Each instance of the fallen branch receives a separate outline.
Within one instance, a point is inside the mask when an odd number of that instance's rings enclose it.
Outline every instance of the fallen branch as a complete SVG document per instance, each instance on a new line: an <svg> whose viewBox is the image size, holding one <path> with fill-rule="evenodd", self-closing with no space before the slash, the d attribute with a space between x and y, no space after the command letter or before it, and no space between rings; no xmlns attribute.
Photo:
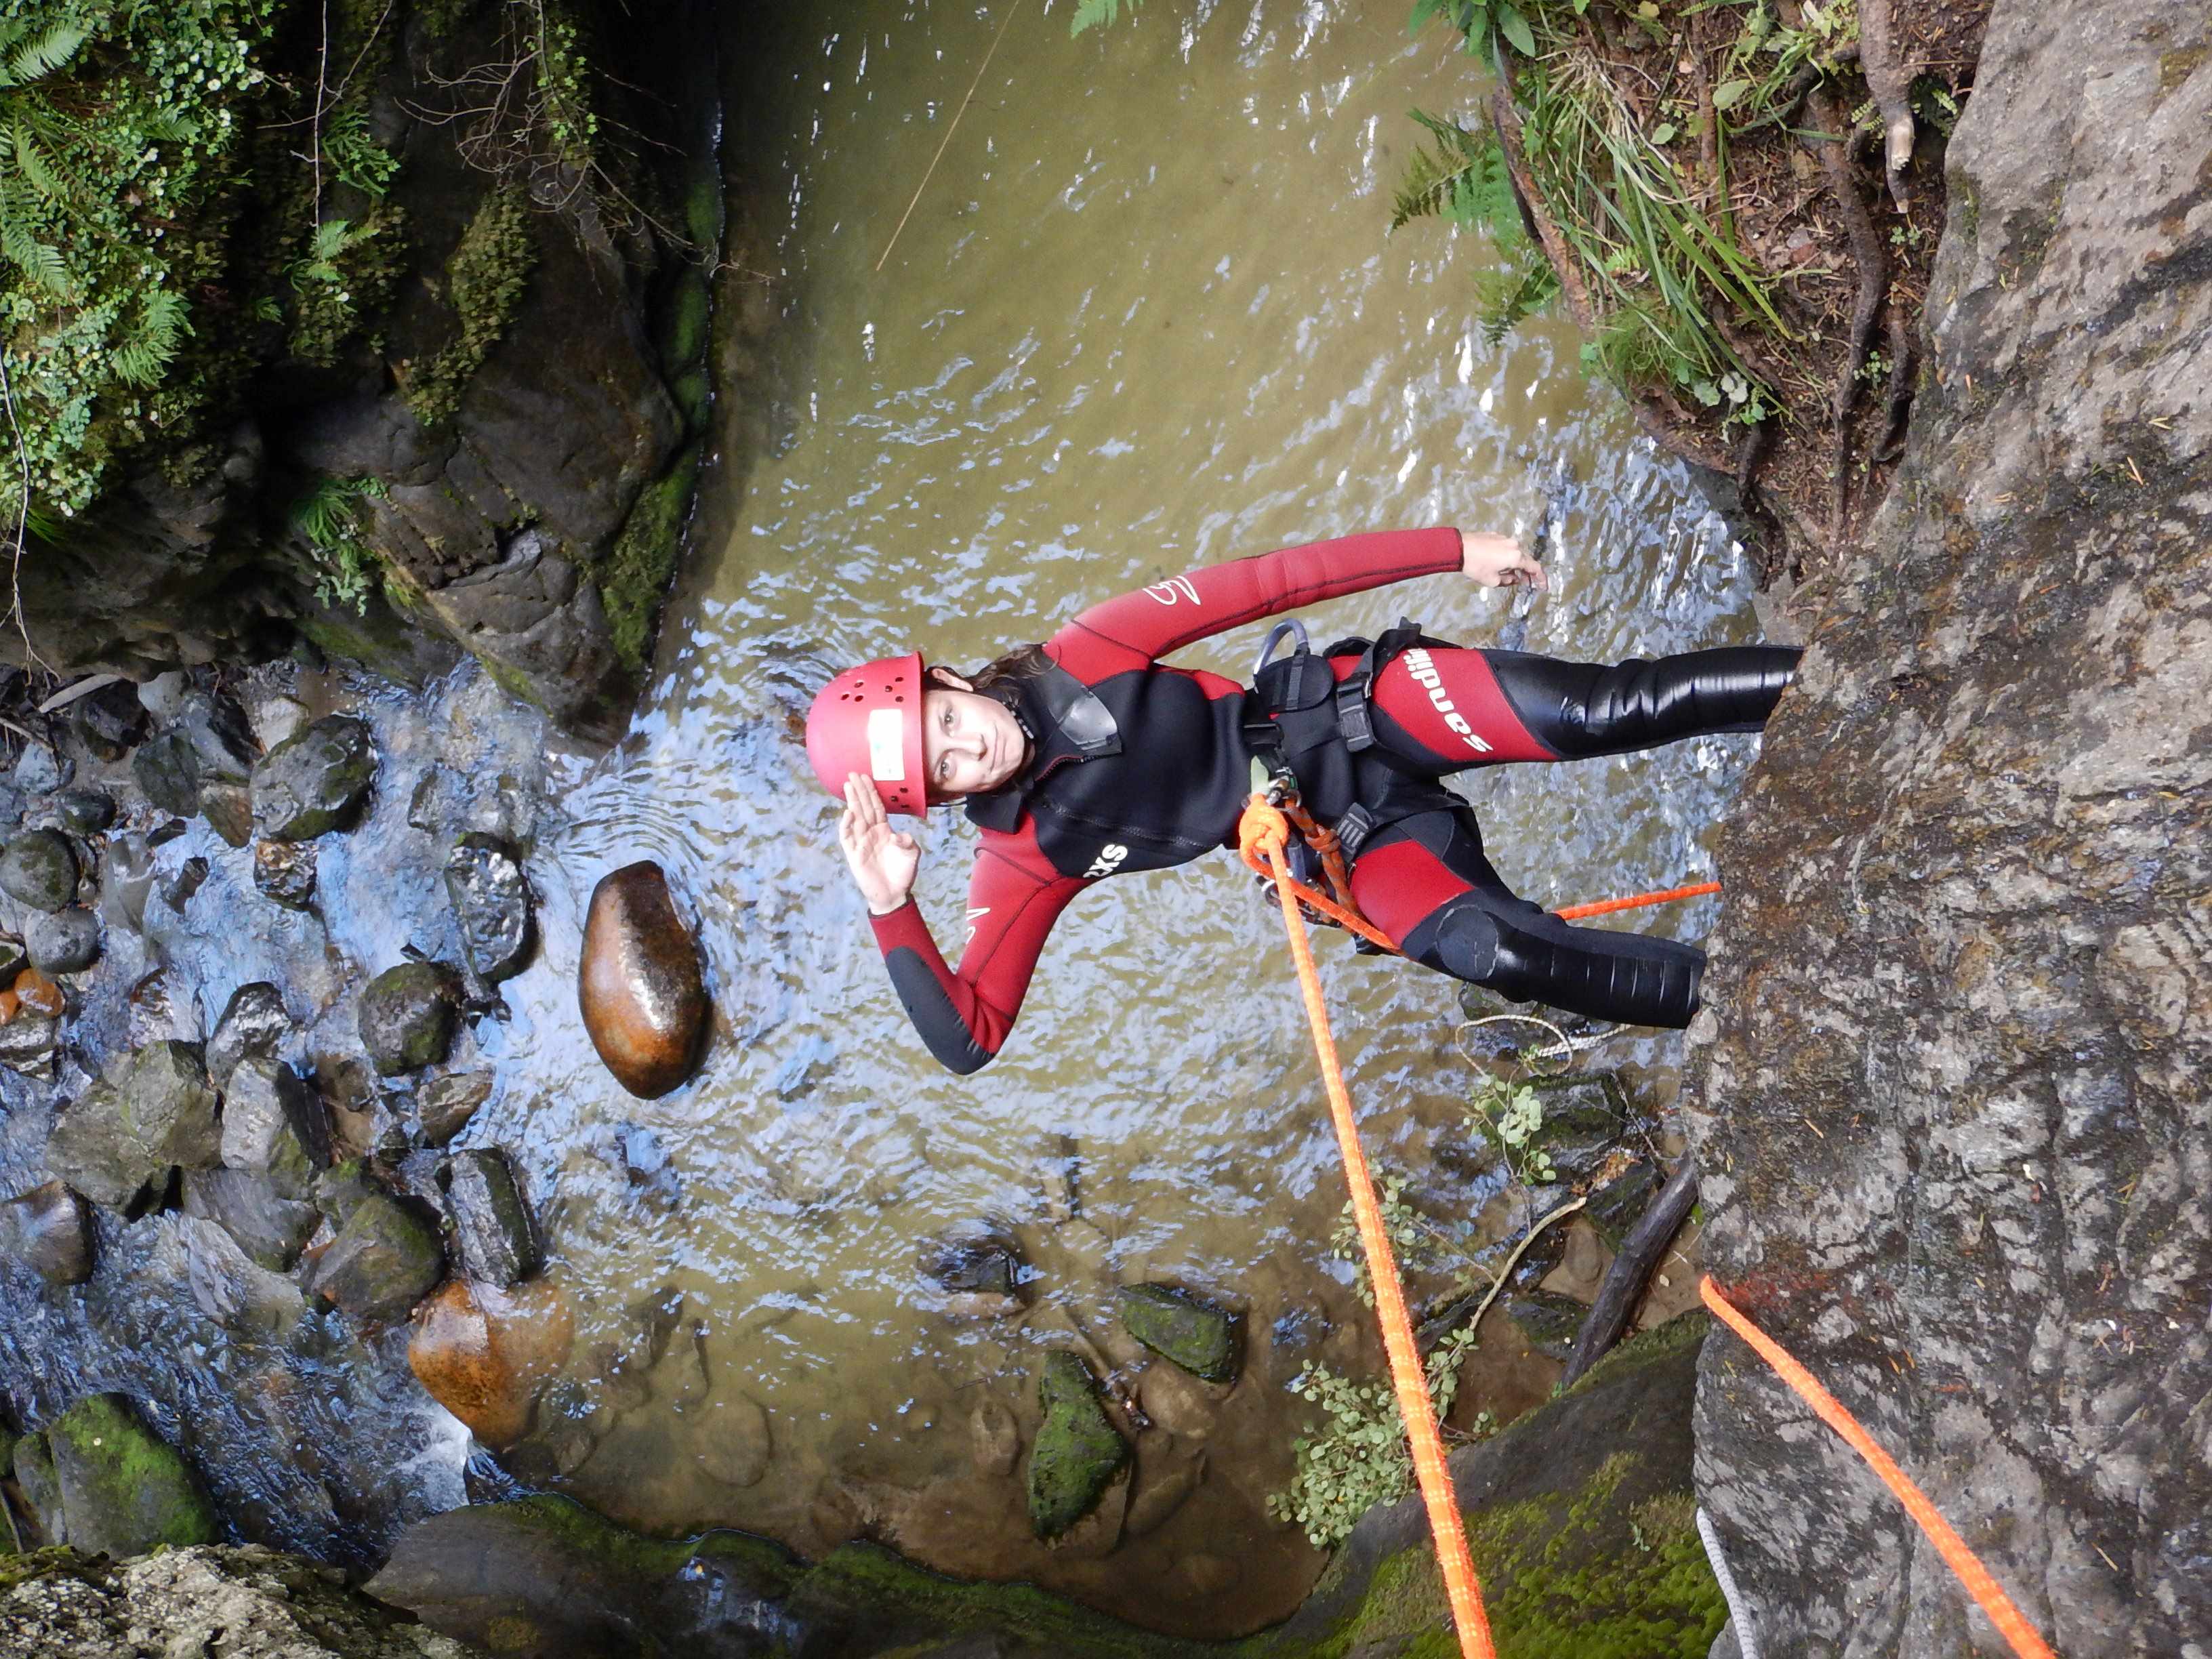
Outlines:
<svg viewBox="0 0 2212 1659"><path fill-rule="evenodd" d="M1814 140L1847 229L1858 275L1857 295L1845 357L1834 389L1830 539L1832 550L1842 553L1849 507L1850 418L1856 398L1858 378L1887 284L1887 265L1879 237L1852 171L1850 130L1832 92L1821 87L1811 94L1815 115L1822 128L1842 135L1835 140Z"/></svg>
<svg viewBox="0 0 2212 1659"><path fill-rule="evenodd" d="M1912 372L1914 355L1911 331L1902 307L1891 304L1887 331L1891 362L1886 394L1887 408L1884 430L1874 457L1878 463L1893 460L1902 450L1913 389Z"/></svg>
<svg viewBox="0 0 2212 1659"><path fill-rule="evenodd" d="M1686 1155L1671 1177L1624 1238L1591 1309L1579 1329L1560 1387L1570 1386L1582 1376L1620 1339L1657 1263L1698 1199L1698 1180L1693 1161Z"/></svg>

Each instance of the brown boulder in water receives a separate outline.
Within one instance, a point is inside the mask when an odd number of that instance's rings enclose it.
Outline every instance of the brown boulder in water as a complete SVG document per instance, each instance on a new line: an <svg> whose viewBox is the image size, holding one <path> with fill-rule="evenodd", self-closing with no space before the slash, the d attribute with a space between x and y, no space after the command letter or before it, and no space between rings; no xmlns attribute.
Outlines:
<svg viewBox="0 0 2212 1659"><path fill-rule="evenodd" d="M603 1062L626 1089L640 1097L659 1097L689 1079L696 1066L709 1008L696 940L676 909L659 866L641 860L604 877L594 890L585 925L579 982L580 1007L586 1027Z"/></svg>
<svg viewBox="0 0 2212 1659"><path fill-rule="evenodd" d="M416 1310L408 1355L410 1366L426 1390L492 1450L506 1449L525 1435L537 1389L565 1363L574 1338L573 1316L556 1288L543 1279L507 1291L455 1278Z"/></svg>

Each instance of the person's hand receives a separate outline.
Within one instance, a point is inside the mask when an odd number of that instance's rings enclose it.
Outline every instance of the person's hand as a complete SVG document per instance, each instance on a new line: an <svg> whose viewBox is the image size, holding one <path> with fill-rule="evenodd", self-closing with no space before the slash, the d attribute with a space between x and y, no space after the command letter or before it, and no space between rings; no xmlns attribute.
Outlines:
<svg viewBox="0 0 2212 1659"><path fill-rule="evenodd" d="M885 915L907 902L919 866L919 846L912 835L891 830L882 802L871 781L860 774L848 774L844 792L846 805L839 823L839 841L850 870L872 915Z"/></svg>
<svg viewBox="0 0 2212 1659"><path fill-rule="evenodd" d="M1539 591L1548 590L1548 577L1540 564L1510 538L1487 532L1462 532L1462 572L1467 577L1486 586L1510 587L1525 585Z"/></svg>

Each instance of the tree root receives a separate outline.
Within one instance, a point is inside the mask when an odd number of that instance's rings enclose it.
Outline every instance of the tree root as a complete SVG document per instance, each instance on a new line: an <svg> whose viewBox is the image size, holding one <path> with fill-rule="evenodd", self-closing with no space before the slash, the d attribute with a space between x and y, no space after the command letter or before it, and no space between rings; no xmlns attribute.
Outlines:
<svg viewBox="0 0 2212 1659"><path fill-rule="evenodd" d="M1824 129L1844 134L1839 141L1814 141L1844 221L1858 274L1857 293L1847 351L1833 394L1832 470L1829 537L1832 552L1842 553L1849 517L1850 417L1855 404L1858 378L1887 287L1887 263L1879 237L1853 174L1850 137L1832 93L1821 87L1812 94L1815 115Z"/></svg>
<svg viewBox="0 0 2212 1659"><path fill-rule="evenodd" d="M1913 390L1914 349L1911 331L1902 307L1893 302L1890 306L1887 332L1891 363L1886 394L1887 409L1884 428L1875 457L1876 463L1892 462L1902 451Z"/></svg>
<svg viewBox="0 0 2212 1659"><path fill-rule="evenodd" d="M1900 214L1909 212L1909 189L1903 176L1912 155L1915 125L1909 101L1910 69L1899 61L1894 42L1891 0L1859 0L1860 67L1881 118L1884 130L1884 167L1889 191Z"/></svg>

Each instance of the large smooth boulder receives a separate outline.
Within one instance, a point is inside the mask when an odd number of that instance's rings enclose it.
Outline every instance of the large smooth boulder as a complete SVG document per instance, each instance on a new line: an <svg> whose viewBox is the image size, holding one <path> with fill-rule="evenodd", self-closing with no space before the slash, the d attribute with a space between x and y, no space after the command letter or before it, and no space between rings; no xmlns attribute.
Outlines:
<svg viewBox="0 0 2212 1659"><path fill-rule="evenodd" d="M412 1072L445 1059L456 1028L460 987L459 976L445 963L410 961L380 974L361 994L357 1007L358 1029L362 1042L380 1074L389 1076Z"/></svg>
<svg viewBox="0 0 2212 1659"><path fill-rule="evenodd" d="M0 1255L14 1256L37 1273L49 1285L58 1288L83 1282L91 1276L94 1262L91 1216L84 1200L57 1178L0 1203Z"/></svg>
<svg viewBox="0 0 2212 1659"><path fill-rule="evenodd" d="M1120 1287L1117 1309L1125 1328L1145 1346L1208 1382L1230 1383L1236 1380L1241 1365L1241 1325L1233 1312L1176 1286L1148 1284Z"/></svg>
<svg viewBox="0 0 2212 1659"><path fill-rule="evenodd" d="M695 1071L710 1012L696 942L677 910L660 866L643 860L612 872L597 884L589 906L582 946L578 997L584 1024L604 1063L626 1090L641 1097L658 1097L684 1083Z"/></svg>
<svg viewBox="0 0 2212 1659"><path fill-rule="evenodd" d="M544 1279L509 1290L456 1278L416 1310L408 1351L409 1365L426 1390L487 1446L497 1451L511 1446L527 1431L538 1389L565 1364L574 1337L574 1318L557 1289Z"/></svg>
<svg viewBox="0 0 2212 1659"><path fill-rule="evenodd" d="M1039 1537L1048 1540L1061 1536L1096 1507L1109 1485L1129 1461L1129 1447L1106 1414L1091 1370L1079 1358L1064 1349L1047 1354L1040 1377L1039 1397L1043 1416L1031 1450L1028 1484L1030 1519Z"/></svg>
<svg viewBox="0 0 2212 1659"><path fill-rule="evenodd" d="M372 1190L361 1194L337 1236L315 1264L307 1287L349 1314L371 1323L388 1323L402 1318L435 1286L446 1270L444 1255L437 1229L391 1195Z"/></svg>
<svg viewBox="0 0 2212 1659"><path fill-rule="evenodd" d="M306 842L349 823L356 815L375 774L376 760L370 727L358 718L332 714L312 722L270 750L254 769L252 779L253 816L259 835L278 842Z"/></svg>
<svg viewBox="0 0 2212 1659"><path fill-rule="evenodd" d="M52 830L33 830L9 839L0 849L0 889L20 902L40 912L59 912L76 897L78 874L76 860L66 837Z"/></svg>
<svg viewBox="0 0 2212 1659"><path fill-rule="evenodd" d="M210 1087L199 1044L163 1040L145 1045L113 1060L100 1079L57 1116L46 1152L49 1169L86 1197L110 1206L126 1206L147 1187L165 1182L171 1167L208 1168L221 1162L216 1093Z"/></svg>
<svg viewBox="0 0 2212 1659"><path fill-rule="evenodd" d="M180 1455L145 1426L125 1396L103 1394L83 1399L46 1427L44 1436L59 1493L70 1546L83 1553L125 1559L163 1546L176 1547L213 1542L222 1536L216 1514L198 1481Z"/></svg>

